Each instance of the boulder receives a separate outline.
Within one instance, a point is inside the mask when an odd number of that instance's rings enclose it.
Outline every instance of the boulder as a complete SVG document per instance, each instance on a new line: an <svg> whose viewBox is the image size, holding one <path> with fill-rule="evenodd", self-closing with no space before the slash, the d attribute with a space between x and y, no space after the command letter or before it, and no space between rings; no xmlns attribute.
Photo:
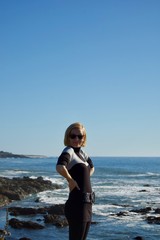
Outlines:
<svg viewBox="0 0 160 240"><path fill-rule="evenodd" d="M143 240L144 238L140 236L138 236L133 239L137 240Z"/></svg>
<svg viewBox="0 0 160 240"><path fill-rule="evenodd" d="M45 215L44 218L44 222L47 223L51 223L56 226L59 227L63 227L68 226L68 223L65 217L63 216L55 215L47 214L49 215Z"/></svg>
<svg viewBox="0 0 160 240"><path fill-rule="evenodd" d="M58 204L54 205L48 208L48 214L51 214L54 215L52 214L57 215L64 215L64 204Z"/></svg>
<svg viewBox="0 0 160 240"><path fill-rule="evenodd" d="M30 221L21 221L15 218L13 218L9 220L9 225L14 228L19 229L20 229L24 228L37 230L38 229L43 229L44 227L43 225Z"/></svg>
<svg viewBox="0 0 160 240"><path fill-rule="evenodd" d="M9 213L10 211L10 215L14 216L25 215L29 215L42 214L46 214L47 210L48 209L44 207L42 208L30 208L14 207L9 207L11 208L8 208Z"/></svg>
<svg viewBox="0 0 160 240"><path fill-rule="evenodd" d="M8 210L10 214L10 215L15 216L24 215L28 215L43 214L43 215L45 214L60 215L64 215L64 204L57 204L49 207L33 208L14 207L12 207L8 208Z"/></svg>
<svg viewBox="0 0 160 240"><path fill-rule="evenodd" d="M0 207L7 205L12 201L6 196L1 194L0 194Z"/></svg>

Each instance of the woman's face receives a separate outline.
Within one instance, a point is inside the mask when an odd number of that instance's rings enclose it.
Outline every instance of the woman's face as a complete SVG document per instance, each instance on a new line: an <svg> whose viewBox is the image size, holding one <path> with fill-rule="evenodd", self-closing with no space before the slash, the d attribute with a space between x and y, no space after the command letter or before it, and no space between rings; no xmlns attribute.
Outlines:
<svg viewBox="0 0 160 240"><path fill-rule="evenodd" d="M83 130L78 128L73 128L75 129L72 129L70 134L69 136L70 146L76 148L81 147L83 145L84 139L84 135Z"/></svg>

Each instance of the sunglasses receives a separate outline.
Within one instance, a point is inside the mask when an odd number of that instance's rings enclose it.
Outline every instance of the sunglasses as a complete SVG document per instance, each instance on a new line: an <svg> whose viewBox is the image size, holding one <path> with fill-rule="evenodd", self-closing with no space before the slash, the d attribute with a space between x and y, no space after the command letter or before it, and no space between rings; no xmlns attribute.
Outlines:
<svg viewBox="0 0 160 240"><path fill-rule="evenodd" d="M81 139L85 136L82 135L70 134L70 138L73 139L75 139L77 136L79 140L83 140Z"/></svg>

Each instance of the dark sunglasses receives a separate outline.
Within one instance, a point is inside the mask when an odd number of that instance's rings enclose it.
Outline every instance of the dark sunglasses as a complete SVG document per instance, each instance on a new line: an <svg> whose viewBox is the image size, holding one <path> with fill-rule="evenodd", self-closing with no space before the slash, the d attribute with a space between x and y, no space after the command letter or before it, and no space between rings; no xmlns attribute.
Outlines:
<svg viewBox="0 0 160 240"><path fill-rule="evenodd" d="M73 139L75 139L77 136L79 140L82 140L83 136L83 135L70 134L70 138Z"/></svg>

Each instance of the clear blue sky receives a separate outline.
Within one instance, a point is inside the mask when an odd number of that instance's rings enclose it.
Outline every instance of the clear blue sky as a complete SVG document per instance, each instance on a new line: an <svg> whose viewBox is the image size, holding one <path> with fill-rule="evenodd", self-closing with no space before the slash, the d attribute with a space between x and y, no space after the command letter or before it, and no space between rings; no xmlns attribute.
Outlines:
<svg viewBox="0 0 160 240"><path fill-rule="evenodd" d="M72 122L81 121L86 127L88 139L85 151L92 156L160 156L160 13L160 0L86 0L79 1L71 0L30 0L26 1L16 0L0 0L0 113L0 150L16 153L31 154L42 154L50 156L58 156L64 147L63 142L64 131Z"/></svg>

